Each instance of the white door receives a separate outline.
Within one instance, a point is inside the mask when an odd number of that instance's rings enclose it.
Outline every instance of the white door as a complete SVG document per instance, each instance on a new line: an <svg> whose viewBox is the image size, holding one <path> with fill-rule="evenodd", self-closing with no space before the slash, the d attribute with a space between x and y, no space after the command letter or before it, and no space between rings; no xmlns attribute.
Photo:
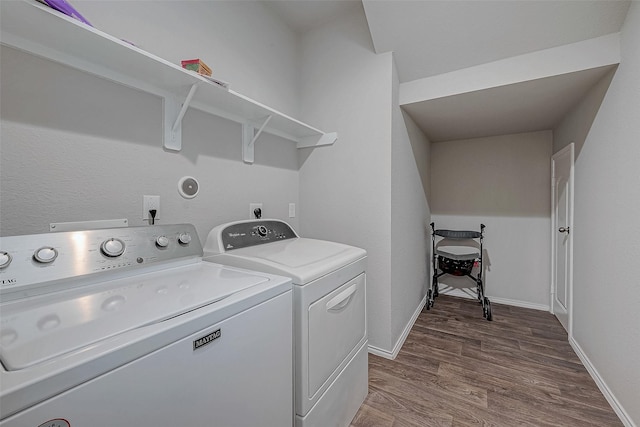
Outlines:
<svg viewBox="0 0 640 427"><path fill-rule="evenodd" d="M551 250L552 256L552 279L551 300L552 311L571 337L572 264L573 184L574 143L572 143L552 156L552 246Z"/></svg>

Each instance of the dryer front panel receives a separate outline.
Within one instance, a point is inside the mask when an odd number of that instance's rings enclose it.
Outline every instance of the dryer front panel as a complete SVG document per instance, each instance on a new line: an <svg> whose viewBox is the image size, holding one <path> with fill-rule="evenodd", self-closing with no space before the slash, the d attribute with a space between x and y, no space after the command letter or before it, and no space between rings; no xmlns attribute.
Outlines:
<svg viewBox="0 0 640 427"><path fill-rule="evenodd" d="M366 321L365 274L363 273L311 304L308 310L308 361L308 397L312 398L322 386L343 363L347 357L366 336Z"/></svg>

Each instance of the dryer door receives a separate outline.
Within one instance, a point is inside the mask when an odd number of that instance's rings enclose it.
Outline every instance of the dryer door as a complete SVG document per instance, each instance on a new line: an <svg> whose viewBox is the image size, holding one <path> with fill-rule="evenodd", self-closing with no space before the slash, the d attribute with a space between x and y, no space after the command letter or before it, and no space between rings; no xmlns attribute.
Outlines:
<svg viewBox="0 0 640 427"><path fill-rule="evenodd" d="M366 336L365 285L365 274L363 273L323 297L310 305L308 314L309 318L309 382L308 394L310 398L317 392L334 371L338 370L347 357Z"/></svg>

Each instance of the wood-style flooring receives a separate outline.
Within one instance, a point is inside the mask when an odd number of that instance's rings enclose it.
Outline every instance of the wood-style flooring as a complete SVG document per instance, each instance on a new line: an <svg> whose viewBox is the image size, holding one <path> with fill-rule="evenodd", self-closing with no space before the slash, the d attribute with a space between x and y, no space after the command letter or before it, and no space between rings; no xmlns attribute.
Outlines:
<svg viewBox="0 0 640 427"><path fill-rule="evenodd" d="M395 361L369 354L369 395L351 423L351 427L479 426L622 426L621 422L603 396L567 341L567 334L554 316L546 312L492 303L493 322L486 321L482 316L482 310L477 301L440 295L432 309L421 313Z"/></svg>

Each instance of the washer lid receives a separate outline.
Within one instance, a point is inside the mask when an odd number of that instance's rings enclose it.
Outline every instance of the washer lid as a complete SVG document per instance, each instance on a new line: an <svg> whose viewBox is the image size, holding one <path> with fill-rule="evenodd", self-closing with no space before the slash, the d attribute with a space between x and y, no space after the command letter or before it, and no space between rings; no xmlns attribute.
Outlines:
<svg viewBox="0 0 640 427"><path fill-rule="evenodd" d="M3 304L1 308L0 339L0 359L7 370L20 370L83 348L133 329L160 322L224 299L237 292L271 280L266 277L225 268L214 264L200 262L192 265L175 267L60 292Z"/></svg>
<svg viewBox="0 0 640 427"><path fill-rule="evenodd" d="M294 284L303 285L366 256L366 251L360 248L328 241L304 238L294 238L265 244L238 249L208 258L208 260L243 268L287 276L292 278Z"/></svg>

